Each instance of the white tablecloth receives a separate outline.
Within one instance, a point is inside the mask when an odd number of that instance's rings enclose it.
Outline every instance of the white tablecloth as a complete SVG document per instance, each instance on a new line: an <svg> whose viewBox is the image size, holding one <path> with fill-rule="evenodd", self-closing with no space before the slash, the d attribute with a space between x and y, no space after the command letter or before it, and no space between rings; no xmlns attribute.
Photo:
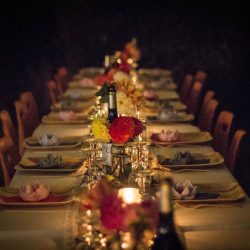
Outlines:
<svg viewBox="0 0 250 250"><path fill-rule="evenodd" d="M77 235L77 212L76 207L73 203L69 205L56 207L16 209L5 208L0 210L0 250L53 250L57 249L68 250L74 248L74 240Z"/></svg>
<svg viewBox="0 0 250 250"><path fill-rule="evenodd" d="M69 205L71 206L25 209L10 209L2 208L0 211L0 249L22 250L35 249L69 249L73 247L74 238L77 234L76 225L77 214L75 205ZM188 250L223 250L227 249L234 250L245 250L250 249L250 205L248 200L232 204L233 207L204 207L200 209L190 208L185 208L178 205L175 211L176 217L176 221L184 235ZM24 182L32 180L37 180L52 187L52 189L61 190L67 189L79 185L81 175L68 174L70 175L60 174L47 175L43 174L25 174L17 171L10 185L12 187L18 187ZM237 182L224 165L220 167L212 168L205 172L187 172L175 173L166 171L166 175L170 175L180 180L189 179L196 183L202 183ZM50 133L59 136L85 136L89 131L89 127L82 125L46 125L42 124L34 131L34 136L41 136L46 133ZM146 132L158 132L163 128L175 127L182 132L198 132L200 128L187 124L174 124L170 125L162 126L149 125ZM193 146L190 152L200 152L204 153L214 151L210 146ZM24 157L34 155L34 151L26 151ZM70 155L77 155L81 153L80 151L70 152L64 152ZM165 148L159 148L156 150L168 150ZM38 156L45 152L37 152ZM237 205L241 207L234 207Z"/></svg>

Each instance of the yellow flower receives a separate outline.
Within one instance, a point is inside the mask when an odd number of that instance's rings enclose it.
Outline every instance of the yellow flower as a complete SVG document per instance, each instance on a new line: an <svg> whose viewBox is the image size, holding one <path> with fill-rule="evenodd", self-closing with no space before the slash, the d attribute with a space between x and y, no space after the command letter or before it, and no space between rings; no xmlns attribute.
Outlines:
<svg viewBox="0 0 250 250"><path fill-rule="evenodd" d="M91 127L92 132L95 138L104 142L108 142L112 139L111 138L109 134L108 125L107 127L108 122L106 118L104 117L95 117L92 122Z"/></svg>

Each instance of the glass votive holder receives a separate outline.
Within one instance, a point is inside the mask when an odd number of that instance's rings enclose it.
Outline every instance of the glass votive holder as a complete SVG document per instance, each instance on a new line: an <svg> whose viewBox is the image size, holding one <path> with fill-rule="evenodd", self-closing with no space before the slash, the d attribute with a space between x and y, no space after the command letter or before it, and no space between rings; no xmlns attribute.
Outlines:
<svg viewBox="0 0 250 250"><path fill-rule="evenodd" d="M118 194L119 197L123 199L123 201L125 204L140 203L141 201L141 195L138 188L128 187L126 188L119 189Z"/></svg>

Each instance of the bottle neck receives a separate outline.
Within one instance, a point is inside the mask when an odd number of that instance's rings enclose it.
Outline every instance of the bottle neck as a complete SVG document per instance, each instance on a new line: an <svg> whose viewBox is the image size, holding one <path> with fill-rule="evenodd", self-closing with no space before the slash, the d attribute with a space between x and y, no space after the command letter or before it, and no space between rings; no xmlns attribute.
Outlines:
<svg viewBox="0 0 250 250"><path fill-rule="evenodd" d="M164 214L168 214L172 213L173 209L172 204L172 192L171 187L168 183L164 183L161 185L160 192L160 205L159 207L160 213Z"/></svg>
<svg viewBox="0 0 250 250"><path fill-rule="evenodd" d="M171 187L168 183L164 183L161 185L160 194L159 214L159 221L158 230L158 234L164 235L169 233L170 232L175 230L174 227L173 209L172 202L172 192Z"/></svg>
<svg viewBox="0 0 250 250"><path fill-rule="evenodd" d="M117 108L116 101L116 93L114 92L109 92L108 107L110 109L116 109Z"/></svg>

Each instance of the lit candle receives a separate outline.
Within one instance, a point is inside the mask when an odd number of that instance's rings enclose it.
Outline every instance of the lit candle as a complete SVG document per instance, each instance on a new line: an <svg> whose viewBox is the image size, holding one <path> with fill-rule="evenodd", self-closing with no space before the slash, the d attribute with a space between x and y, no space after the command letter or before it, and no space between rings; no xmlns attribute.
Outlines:
<svg viewBox="0 0 250 250"><path fill-rule="evenodd" d="M141 196L139 192L139 189L135 188L123 188L118 191L118 196L123 199L123 200L125 204L140 203L141 201Z"/></svg>

